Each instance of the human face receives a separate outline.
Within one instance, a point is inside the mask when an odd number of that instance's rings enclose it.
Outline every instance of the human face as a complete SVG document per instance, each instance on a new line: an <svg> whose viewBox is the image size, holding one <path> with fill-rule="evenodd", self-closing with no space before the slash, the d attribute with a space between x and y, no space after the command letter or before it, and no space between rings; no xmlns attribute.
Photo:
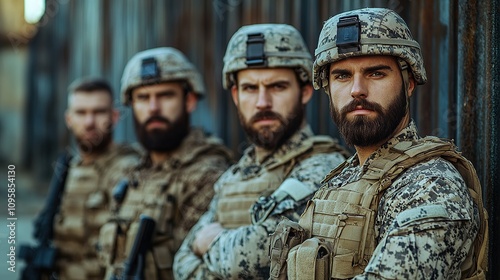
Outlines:
<svg viewBox="0 0 500 280"><path fill-rule="evenodd" d="M112 139L112 128L118 117L118 112L112 109L112 99L106 91L102 90L97 90L90 92L85 92L81 91L73 92L68 100L68 108L65 116L67 126L75 137L81 151L85 153L100 153L108 146Z"/></svg>
<svg viewBox="0 0 500 280"><path fill-rule="evenodd" d="M185 91L180 82L166 82L168 83L155 84L143 86L136 88L132 92L132 105L136 130L139 140L147 150L158 151L169 151L177 148L188 133L189 129L189 114L194 110L196 102L196 96L192 93L185 94Z"/></svg>
<svg viewBox="0 0 500 280"><path fill-rule="evenodd" d="M378 145L386 141L401 129L409 119L409 113L407 109L407 100L403 86L401 71L395 58L388 56L362 56L342 60L330 65L329 80L329 88L331 115L348 144L363 147ZM414 80L410 79L408 92L410 96L414 88Z"/></svg>
<svg viewBox="0 0 500 280"><path fill-rule="evenodd" d="M241 123L247 135L256 146L269 150L273 150L282 144L299 129L304 120L305 104L310 100L312 93L312 86L308 85L300 87L294 70L289 68L268 68L266 69L248 69L242 70L237 73L237 84L232 87L231 91L233 99L237 107Z"/></svg>

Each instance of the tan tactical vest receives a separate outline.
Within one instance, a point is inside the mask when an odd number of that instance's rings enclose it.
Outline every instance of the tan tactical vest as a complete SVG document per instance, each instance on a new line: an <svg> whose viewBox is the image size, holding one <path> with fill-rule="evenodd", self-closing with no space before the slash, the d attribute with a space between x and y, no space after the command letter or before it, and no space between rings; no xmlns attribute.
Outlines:
<svg viewBox="0 0 500 280"><path fill-rule="evenodd" d="M236 228L245 225L252 224L250 210L257 200L265 193L270 194L278 188L298 162L308 157L318 153L329 153L340 150L335 143L330 137L320 136L312 136L306 139L301 147L286 154L286 156L268 166L263 166L259 173L255 176L245 181L238 180L225 182L222 187L217 209L218 221L225 228Z"/></svg>
<svg viewBox="0 0 500 280"><path fill-rule="evenodd" d="M133 172L130 176L126 198L120 206L118 214L101 228L99 240L102 248L100 254L101 262L107 265L106 280L115 275L121 275L126 261L134 242L139 225L139 218L141 214L147 215L155 220L156 226L152 242L152 250L147 256L145 272L145 279L173 279L172 268L174 255L180 245L174 238L176 229L174 220L179 213L178 207L181 203L179 195L187 174L185 170L201 156L209 151L212 155L217 152L229 160L230 156L213 138L207 138L205 142L195 147L191 147L188 153L182 155L182 159L173 166L167 168L143 167Z"/></svg>
<svg viewBox="0 0 500 280"><path fill-rule="evenodd" d="M54 242L59 254L58 261L60 279L102 279L103 273L98 263L96 248L100 228L109 218L108 202L110 190L115 182L104 171L119 173L124 171L117 167L136 164L136 153L133 149L122 146L112 146L108 153L91 165L80 165L72 164L69 169L59 213L55 216L54 227Z"/></svg>
<svg viewBox="0 0 500 280"><path fill-rule="evenodd" d="M452 163L459 171L467 185L474 202L478 205L481 220L479 232L473 247L465 263L470 266L462 268L463 279L484 279L487 259L486 248L488 241L487 213L483 206L480 183L472 164L455 150L455 146L449 142L445 142L434 137L425 137L416 143L408 142L401 142L391 148L391 152L372 162L366 172L360 180L335 189L323 187L318 191L308 205L298 224L305 230L305 238L309 238L304 243L291 249L287 259L289 279L347 279L362 274L375 249L374 220L377 213L378 202L384 191L390 186L397 176L415 164L437 157L441 157ZM323 182L327 182L341 171L348 163L346 162L332 171Z"/></svg>

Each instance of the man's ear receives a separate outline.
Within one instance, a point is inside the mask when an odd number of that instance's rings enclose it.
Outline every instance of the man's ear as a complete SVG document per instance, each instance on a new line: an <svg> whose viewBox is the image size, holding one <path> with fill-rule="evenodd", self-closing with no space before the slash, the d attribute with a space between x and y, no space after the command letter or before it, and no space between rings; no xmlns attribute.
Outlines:
<svg viewBox="0 0 500 280"><path fill-rule="evenodd" d="M238 106L239 101L238 96L238 90L236 85L233 85L231 88L231 94L233 101L236 106Z"/></svg>
<svg viewBox="0 0 500 280"><path fill-rule="evenodd" d="M113 125L116 125L117 121L118 122L120 115L119 111L115 109L112 109L112 121Z"/></svg>
<svg viewBox="0 0 500 280"><path fill-rule="evenodd" d="M65 121L67 128L71 128L71 127L72 121L71 123L71 118L70 114L68 110L66 110L65 113Z"/></svg>
<svg viewBox="0 0 500 280"><path fill-rule="evenodd" d="M192 113L196 108L197 103L198 99L197 95L193 92L188 92L186 96L186 109L188 113Z"/></svg>
<svg viewBox="0 0 500 280"><path fill-rule="evenodd" d="M303 86L302 86L301 90L302 94L302 99L301 101L303 105L305 105L309 102L312 97L313 92L313 88L312 85L308 84Z"/></svg>
<svg viewBox="0 0 500 280"><path fill-rule="evenodd" d="M415 78L414 80L413 76L410 76L408 80L409 80L408 91L407 90L408 94L408 97L411 97L415 89L416 83Z"/></svg>

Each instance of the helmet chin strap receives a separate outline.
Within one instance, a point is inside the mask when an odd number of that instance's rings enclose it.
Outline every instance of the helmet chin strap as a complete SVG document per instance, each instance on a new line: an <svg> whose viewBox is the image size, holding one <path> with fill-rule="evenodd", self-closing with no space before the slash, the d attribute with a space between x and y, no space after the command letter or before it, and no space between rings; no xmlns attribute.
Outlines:
<svg viewBox="0 0 500 280"><path fill-rule="evenodd" d="M406 111L409 112L409 97L408 90L409 82L408 65L406 61L398 58L398 63L400 67L403 81L404 92L406 100Z"/></svg>

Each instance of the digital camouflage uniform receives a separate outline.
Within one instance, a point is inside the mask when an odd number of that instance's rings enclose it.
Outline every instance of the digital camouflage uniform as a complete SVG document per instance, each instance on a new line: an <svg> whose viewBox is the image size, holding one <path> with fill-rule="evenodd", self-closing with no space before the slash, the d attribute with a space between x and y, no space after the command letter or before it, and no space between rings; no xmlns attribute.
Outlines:
<svg viewBox="0 0 500 280"><path fill-rule="evenodd" d="M153 255L147 257L145 275L146 279L173 279L171 272L173 257L189 230L206 210L213 195L213 184L229 165L230 159L228 150L223 146L217 138L205 136L201 130L192 129L181 144L173 153L168 160L158 165L152 165L149 156L145 156L137 166L132 169L128 177L129 182L125 197L115 215L101 230L101 242L104 260L107 266L106 280L113 274L121 275L124 263L134 241L135 235L133 228L137 225L141 214L149 216L157 222L152 244Z"/></svg>
<svg viewBox="0 0 500 280"><path fill-rule="evenodd" d="M345 160L339 148L332 139L325 139L322 148L315 152L309 141L314 137L309 127L306 126L295 134L273 153L268 155L261 163L257 162L254 147L248 148L238 163L229 168L215 184L216 195L212 201L209 210L192 229L179 250L175 258L174 271L176 279L267 279L269 275L269 258L267 254L269 243L269 234L273 232L282 217L294 220L298 219L305 206L306 201L319 186L318 178L322 178L330 168L338 165ZM219 211L219 201L228 195L227 189L236 192L239 186L243 187L247 182L256 182L255 189L259 181L259 177L266 178L265 191L260 195L267 197L285 181L292 181L296 184L294 188L307 188L307 196L297 200L288 195L273 207L261 211L271 210L268 216L259 214L257 219L251 224L250 209L247 209L247 222L237 227L233 225L223 226L226 228L214 241L201 260L190 248L197 232L204 226L213 222L219 222L223 215L231 215L231 210L224 212ZM279 172L274 172L274 168L281 168ZM309 149L303 149L308 142ZM322 140L315 145L321 146ZM305 151L297 154L298 149ZM258 195L252 200L257 201ZM226 217L229 221L232 217Z"/></svg>
<svg viewBox="0 0 500 280"><path fill-rule="evenodd" d="M170 151L167 160L160 164L153 164L148 153L136 168L131 171L124 188L117 186L117 192L125 195L117 195L115 212L110 222L103 226L100 233L101 261L106 267L106 278L114 277L121 278L125 267L124 263L131 255L136 236L143 237L143 232L137 233L144 216L155 224L151 242L138 238L140 242L151 244L144 257L144 279L173 279L172 270L173 257L189 230L206 210L214 193L213 184L232 162L230 151L222 145L220 139L207 135L199 129L192 128L178 147ZM138 52L130 59L125 67L121 82L122 102L126 105L132 105L131 94L136 87L172 82L181 84L185 94L194 93L199 100L205 95L205 87L200 73L190 61L179 50L169 47L161 47Z"/></svg>
<svg viewBox="0 0 500 280"><path fill-rule="evenodd" d="M461 279L461 267L469 252L478 232L480 220L477 207L472 200L462 176L450 162L438 157L415 165L402 173L383 193L380 198L374 220L374 230L374 239L376 246L372 253L366 248L364 254L373 255L367 262L363 272L352 279ZM350 183L358 181L367 170L375 167L381 156L390 152L399 142L411 142L419 139L416 128L412 122L408 127L386 143L369 157L361 167L356 154L348 160L349 164L336 176L326 183L325 189L339 189Z"/></svg>
<svg viewBox="0 0 500 280"><path fill-rule="evenodd" d="M111 188L125 175L126 169L138 163L139 154L130 147L112 144L109 149L92 163L83 165L79 157L75 157L71 160L62 198L60 209L54 220L54 243L59 253L56 263L58 270L59 279L102 279L105 273L98 264L96 249L100 227L109 219L109 204L111 197Z"/></svg>
<svg viewBox="0 0 500 280"><path fill-rule="evenodd" d="M486 260L485 245L487 241L487 215L482 204L481 186L472 164L458 153L455 146L450 142L431 137L420 138L412 121L408 126L377 149L361 167L356 154L334 170L322 182L326 184L316 192L297 224L280 224L271 241L270 253L272 260L271 279L458 279L462 278L483 279ZM329 94L329 70L331 64L343 59L357 56L378 55L392 56L397 59L409 108L409 79L413 78L417 84L424 84L427 80L419 45L412 37L410 30L402 18L391 10L380 8L367 8L342 13L331 18L326 22L320 34L313 67L313 84L316 89L322 88Z"/></svg>

